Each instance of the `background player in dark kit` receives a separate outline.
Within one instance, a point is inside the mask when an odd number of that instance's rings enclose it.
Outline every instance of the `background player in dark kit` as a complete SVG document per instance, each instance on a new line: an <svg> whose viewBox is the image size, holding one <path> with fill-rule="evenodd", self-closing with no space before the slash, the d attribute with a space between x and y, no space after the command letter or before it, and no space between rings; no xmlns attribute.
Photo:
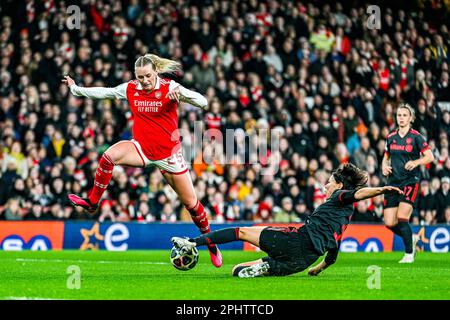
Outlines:
<svg viewBox="0 0 450 320"><path fill-rule="evenodd" d="M396 186L403 190L403 194L393 194L385 196L384 207L384 221L387 227L402 238L405 246L405 256L398 262L403 263L414 263L415 247L418 240L418 236L413 234L409 222L413 209L417 205L420 177L419 165L425 165L433 161L434 157L425 138L417 131L411 128L415 118L414 108L407 104L400 104L397 110L396 117L398 126L397 130L389 134L387 138L384 157L382 163L382 174L388 177L388 185Z"/></svg>
<svg viewBox="0 0 450 320"><path fill-rule="evenodd" d="M327 253L325 259L319 264L309 270L309 275L316 275L336 261L342 236L350 220L354 210L353 206L354 202L387 193L403 193L399 188L388 186L375 188L361 187L366 184L368 177L367 173L361 170L352 164L343 164L333 173L325 187L327 200L314 211L307 219L304 226L298 229L294 227L281 228L261 226L221 229L190 240L177 237L171 238L174 245L181 250L190 250L196 246L225 243L235 241L245 241L259 247L269 255L259 260L239 264L233 268L233 275L244 278L268 275L283 276L303 271L316 261L319 257Z"/></svg>

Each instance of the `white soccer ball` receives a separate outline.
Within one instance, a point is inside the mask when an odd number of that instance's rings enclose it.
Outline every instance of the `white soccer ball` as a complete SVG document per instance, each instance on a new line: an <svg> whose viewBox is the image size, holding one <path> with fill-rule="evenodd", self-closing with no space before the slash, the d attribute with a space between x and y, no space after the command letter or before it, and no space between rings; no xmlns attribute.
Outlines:
<svg viewBox="0 0 450 320"><path fill-rule="evenodd" d="M197 263L199 259L199 256L197 248L195 247L189 252L182 254L176 247L172 247L170 257L171 262L174 267L179 270L186 271L191 269L194 268Z"/></svg>

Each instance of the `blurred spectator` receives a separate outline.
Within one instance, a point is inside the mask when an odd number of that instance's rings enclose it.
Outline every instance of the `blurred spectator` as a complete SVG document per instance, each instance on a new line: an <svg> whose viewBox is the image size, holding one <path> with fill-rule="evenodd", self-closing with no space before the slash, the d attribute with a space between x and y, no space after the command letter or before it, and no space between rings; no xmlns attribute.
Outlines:
<svg viewBox="0 0 450 320"><path fill-rule="evenodd" d="M446 176L441 179L441 188L437 193L436 199L437 201L436 205L437 209L437 222L440 223L445 222L446 216L445 218L445 214L446 208L450 207L450 176Z"/></svg>
<svg viewBox="0 0 450 320"><path fill-rule="evenodd" d="M450 206L446 208L444 213L445 219L444 223L447 225L450 225Z"/></svg>
<svg viewBox="0 0 450 320"><path fill-rule="evenodd" d="M254 222L259 223L265 222L265 223L274 221L273 220L272 213L273 206L273 202L272 197L268 196L259 204L258 208L253 220Z"/></svg>
<svg viewBox="0 0 450 320"><path fill-rule="evenodd" d="M136 216L137 216L136 220L139 222L154 222L155 220L155 218L150 211L150 207L148 203L144 201L140 201L136 212Z"/></svg>
<svg viewBox="0 0 450 320"><path fill-rule="evenodd" d="M18 199L13 198L7 201L4 212L4 219L7 220L12 221L19 220L23 220L23 214L21 209L20 204Z"/></svg>
<svg viewBox="0 0 450 320"><path fill-rule="evenodd" d="M285 223L300 222L300 220L296 214L294 213L293 202L291 198L289 197L284 197L281 202L281 208L279 207L274 208L274 216L273 221L277 223Z"/></svg>
<svg viewBox="0 0 450 320"><path fill-rule="evenodd" d="M103 200L100 206L100 213L98 219L99 222L103 222L108 220L112 222L115 222L116 220L116 216L113 210L112 205L112 201L107 200Z"/></svg>
<svg viewBox="0 0 450 320"><path fill-rule="evenodd" d="M361 140L360 148L354 152L353 157L352 155L353 159L352 163L353 163L360 168L364 170L367 170L367 164L369 156L372 156L373 159L377 159L376 153L370 146L370 142L369 138L365 137L364 136Z"/></svg>
<svg viewBox="0 0 450 320"><path fill-rule="evenodd" d="M71 218L71 213L72 211L65 210L59 203L55 203L50 206L50 213L54 220L65 220Z"/></svg>
<svg viewBox="0 0 450 320"><path fill-rule="evenodd" d="M201 62L200 65L196 64L190 71L192 75L194 83L197 89L201 92L205 92L209 86L213 86L216 82L216 78L214 70L210 65L208 57L205 53L201 58Z"/></svg>
<svg viewBox="0 0 450 320"><path fill-rule="evenodd" d="M245 197L243 205L243 210L242 217L244 220L248 220L251 221L257 212L258 206L255 202L255 197L252 195L247 195L249 196Z"/></svg>
<svg viewBox="0 0 450 320"><path fill-rule="evenodd" d="M383 220L383 208L384 210L383 201L383 196L379 195L381 196L379 196L372 198L372 202L371 206L373 209L373 221L380 222L384 221ZM375 187L374 185L371 186Z"/></svg>
<svg viewBox="0 0 450 320"><path fill-rule="evenodd" d="M275 70L277 72L281 73L283 70L283 63L280 57L277 53L275 48L271 45L267 45L267 52L263 57L264 62L269 66L272 66Z"/></svg>
<svg viewBox="0 0 450 320"><path fill-rule="evenodd" d="M42 206L38 203L33 203L30 209L30 211L26 217L27 220L51 220L52 218L49 214L45 212L44 207Z"/></svg>
<svg viewBox="0 0 450 320"><path fill-rule="evenodd" d="M219 193L215 193L212 202L210 202L210 208L209 208L213 218L212 220L216 221L217 223L221 223L225 222L225 212L227 211L227 207L224 200L223 194Z"/></svg>
<svg viewBox="0 0 450 320"><path fill-rule="evenodd" d="M174 222L177 220L176 213L175 215L172 205L169 203L171 202L166 202L163 206L161 216L161 222Z"/></svg>
<svg viewBox="0 0 450 320"><path fill-rule="evenodd" d="M377 222L379 221L377 216L375 215L373 210L371 210L371 200L367 199L362 201L357 202L355 209L355 212L352 218L352 221L357 222Z"/></svg>
<svg viewBox="0 0 450 320"><path fill-rule="evenodd" d="M116 220L116 221L123 222L127 222L131 220L133 218L135 218L135 209L131 201L130 200L128 193L124 191L119 194L117 203L115 203L114 207L117 213Z"/></svg>
<svg viewBox="0 0 450 320"><path fill-rule="evenodd" d="M15 169L16 173L24 179L28 176L28 166L27 161L23 152L22 151L22 146L19 141L14 141L12 144L11 149L7 151L3 154L2 167L2 171L5 171L13 166L9 164L13 162Z"/></svg>
<svg viewBox="0 0 450 320"><path fill-rule="evenodd" d="M420 186L419 206L418 208L420 215L421 223L426 225L430 225L435 223L436 215L436 203L430 191L429 181L425 180L422 180Z"/></svg>

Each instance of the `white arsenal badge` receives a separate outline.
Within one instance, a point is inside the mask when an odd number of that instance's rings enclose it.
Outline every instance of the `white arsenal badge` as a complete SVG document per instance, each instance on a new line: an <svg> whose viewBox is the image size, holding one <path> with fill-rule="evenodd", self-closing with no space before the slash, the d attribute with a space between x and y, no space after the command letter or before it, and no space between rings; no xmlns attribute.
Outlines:
<svg viewBox="0 0 450 320"><path fill-rule="evenodd" d="M160 91L156 91L155 93L155 97L158 99L162 98L161 97L161 92Z"/></svg>

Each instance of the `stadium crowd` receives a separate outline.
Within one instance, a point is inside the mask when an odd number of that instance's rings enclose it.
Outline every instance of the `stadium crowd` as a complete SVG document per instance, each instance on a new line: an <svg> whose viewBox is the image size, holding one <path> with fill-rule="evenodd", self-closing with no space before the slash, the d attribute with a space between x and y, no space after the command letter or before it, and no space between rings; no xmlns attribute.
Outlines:
<svg viewBox="0 0 450 320"><path fill-rule="evenodd" d="M3 0L0 9L0 219L12 220L71 219L93 219L119 221L190 221L190 217L157 169L117 167L98 213L93 217L68 204L67 193L84 194L92 185L98 157L111 145L120 140L131 138L132 118L126 102L115 100L93 100L74 97L61 82L63 75L71 75L79 85L112 87L133 79L134 62L138 56L152 53L182 62L183 72L175 77L178 82L205 95L209 102L209 111L204 112L185 103L180 103L179 114L185 158L191 162L191 172L197 194L214 221L300 222L325 199L323 187L331 171L341 163L350 162L369 172L371 186L383 185L385 180L380 171L386 137L395 127L396 106L401 100L409 103L417 110L414 128L427 138L435 156L435 162L423 168L419 204L411 222L422 224L450 223L450 106L449 70L450 56L449 9L440 1L421 1L409 10L381 7L381 28L368 28L366 6L348 7L340 3L240 0L229 1L89 0L71 1L81 9L80 29L69 29L67 22L74 17L67 13L68 1ZM382 222L383 197L357 203L352 221ZM225 138L229 129L233 130L234 148L225 147L227 162L216 149L221 145L218 132ZM216 139L207 136L196 148L196 130L209 130ZM250 151L252 145L261 151L268 140L269 151L257 154Z"/></svg>

